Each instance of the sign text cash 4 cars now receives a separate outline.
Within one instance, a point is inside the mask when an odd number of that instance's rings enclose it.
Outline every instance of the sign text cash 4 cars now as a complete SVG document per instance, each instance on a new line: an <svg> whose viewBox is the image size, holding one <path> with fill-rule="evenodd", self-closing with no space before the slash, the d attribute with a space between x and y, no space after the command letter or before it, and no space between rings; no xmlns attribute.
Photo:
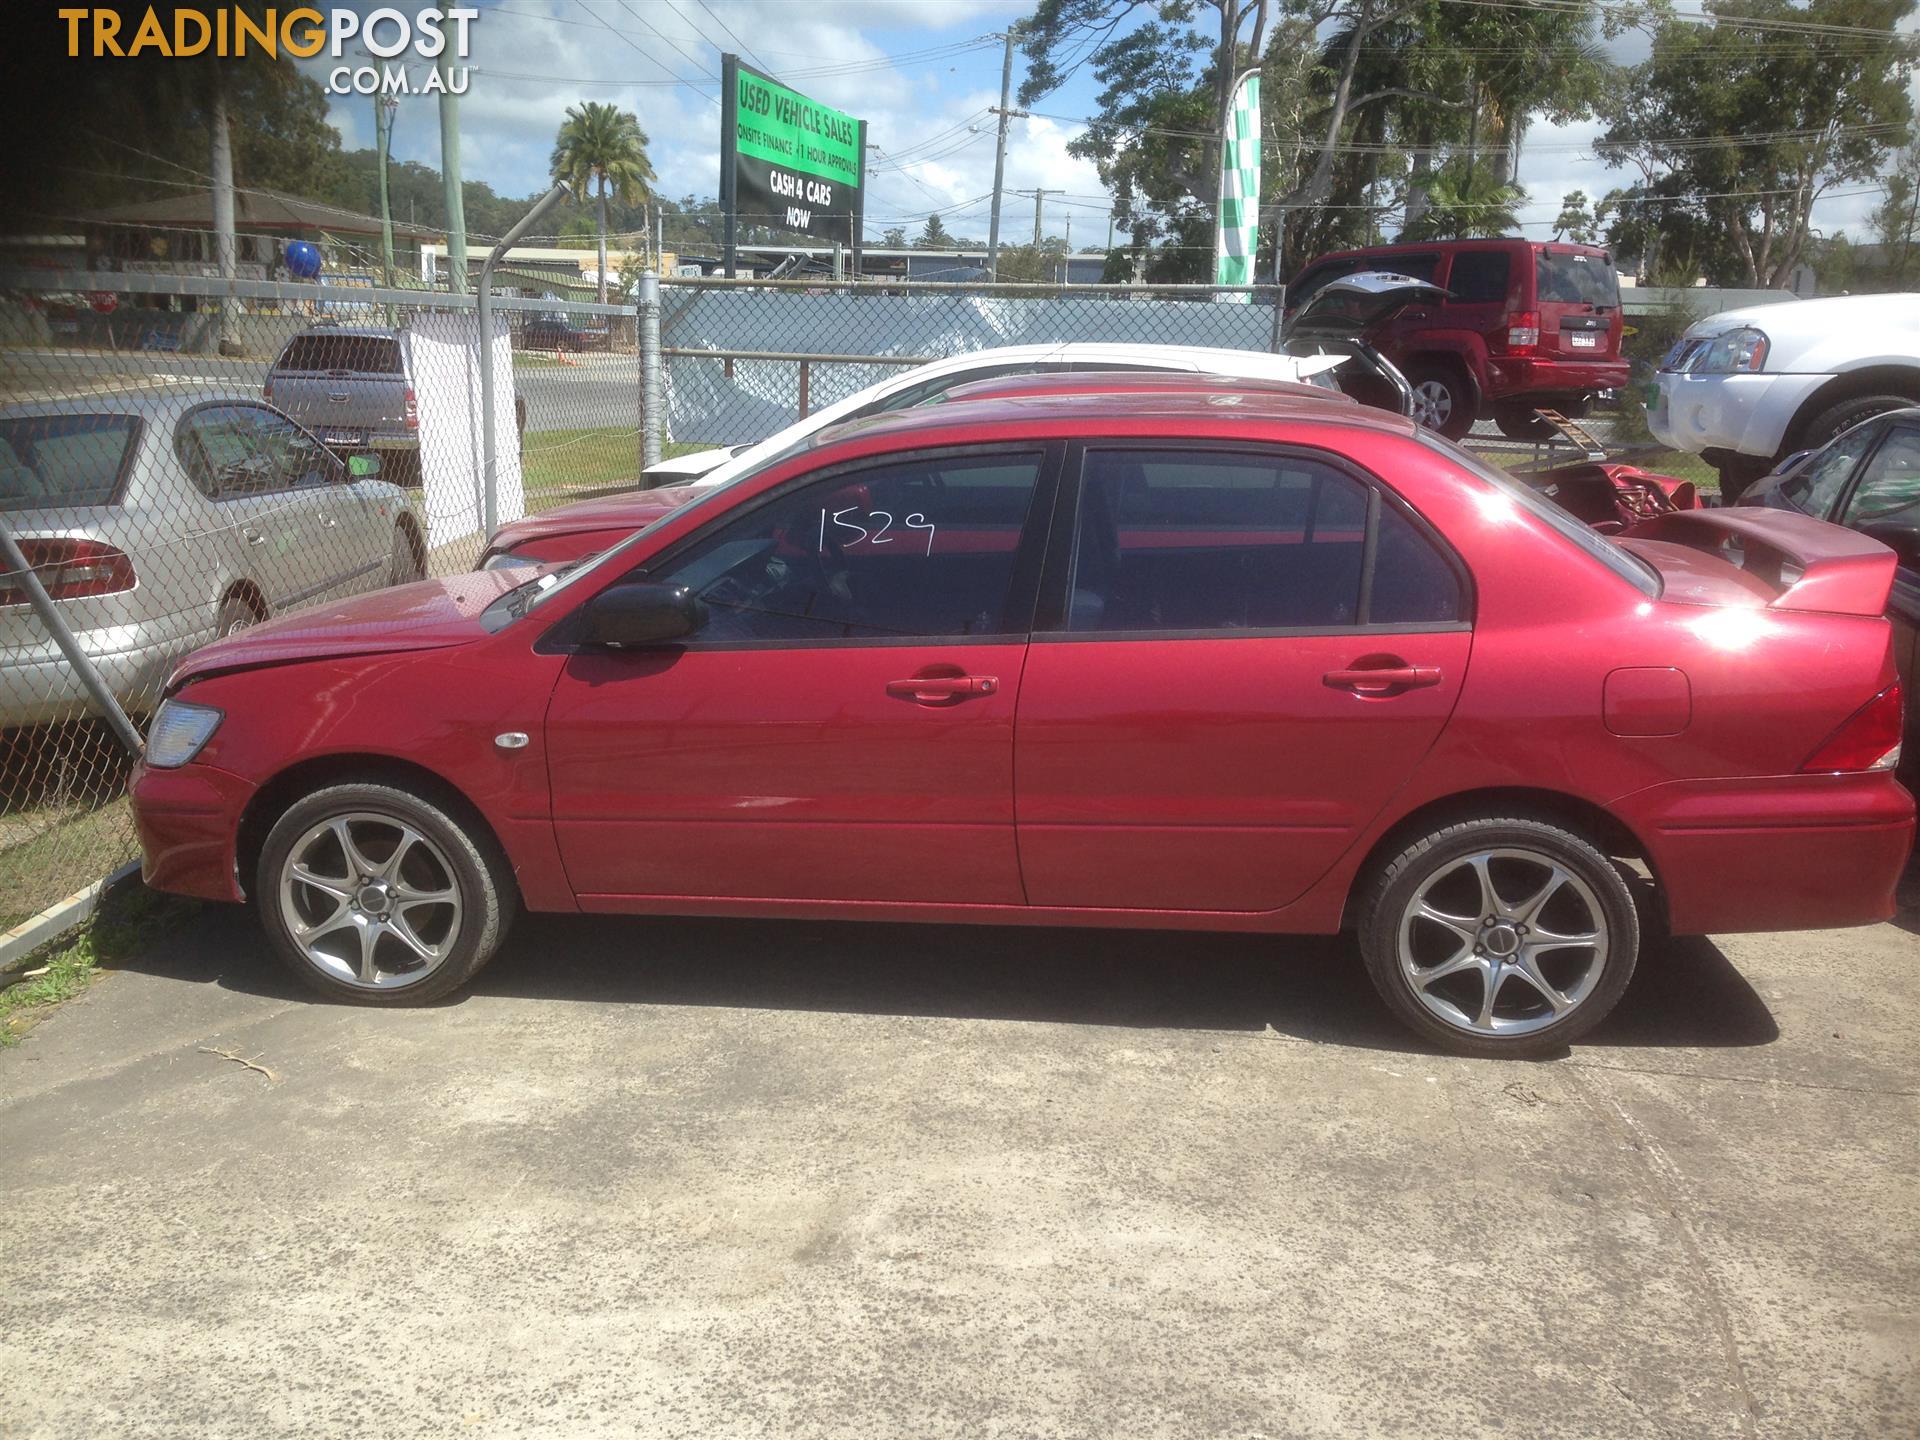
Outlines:
<svg viewBox="0 0 1920 1440"><path fill-rule="evenodd" d="M864 122L806 97L728 56L724 61L727 108L723 120L722 188L733 185L733 207L744 222L854 243L862 213Z"/></svg>

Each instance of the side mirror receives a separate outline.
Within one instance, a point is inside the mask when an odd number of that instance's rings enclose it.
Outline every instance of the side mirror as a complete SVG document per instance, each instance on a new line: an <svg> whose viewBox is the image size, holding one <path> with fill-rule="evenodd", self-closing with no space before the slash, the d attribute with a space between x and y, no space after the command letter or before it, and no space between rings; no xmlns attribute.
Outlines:
<svg viewBox="0 0 1920 1440"><path fill-rule="evenodd" d="M1920 570L1920 526L1910 522L1880 521L1859 526L1862 533L1886 545L1895 552L1900 566Z"/></svg>
<svg viewBox="0 0 1920 1440"><path fill-rule="evenodd" d="M354 480L375 478L381 473L382 465L380 457L375 454L353 454L347 458L346 466L348 475Z"/></svg>
<svg viewBox="0 0 1920 1440"><path fill-rule="evenodd" d="M689 586L634 582L615 585L594 598L585 608L582 642L591 646L638 647L671 643L699 631L707 623L708 609Z"/></svg>

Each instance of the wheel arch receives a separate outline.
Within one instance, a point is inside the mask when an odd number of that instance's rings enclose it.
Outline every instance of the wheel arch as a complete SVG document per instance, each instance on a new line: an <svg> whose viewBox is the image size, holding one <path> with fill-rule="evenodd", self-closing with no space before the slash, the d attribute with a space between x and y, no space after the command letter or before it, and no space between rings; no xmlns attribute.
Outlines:
<svg viewBox="0 0 1920 1440"><path fill-rule="evenodd" d="M1485 390L1477 360L1467 346L1437 346L1430 343L1417 350L1409 351L1403 361L1396 362L1401 370L1411 378L1411 372L1430 367L1442 367L1458 372L1464 380L1475 415L1479 416L1486 403Z"/></svg>
<svg viewBox="0 0 1920 1440"><path fill-rule="evenodd" d="M1832 406L1853 397L1879 392L1901 394L1920 402L1920 364L1878 363L1842 372L1824 383L1801 403L1784 433L1780 454L1784 455L1805 447L1802 443L1814 418Z"/></svg>
<svg viewBox="0 0 1920 1440"><path fill-rule="evenodd" d="M301 797L328 786L347 783L385 784L415 793L441 806L470 829L475 839L499 860L501 878L517 889L517 877L509 855L495 828L459 788L440 774L416 762L371 752L349 752L324 755L302 760L278 772L254 793L242 814L236 836L235 869L243 893L249 891L267 838L278 818Z"/></svg>
<svg viewBox="0 0 1920 1440"><path fill-rule="evenodd" d="M415 562L423 576L427 572L427 555L426 542L419 523L411 511L403 510L396 522L396 529L404 535L408 543Z"/></svg>
<svg viewBox="0 0 1920 1440"><path fill-rule="evenodd" d="M1353 911L1358 899L1386 863L1421 835L1467 820L1486 818L1532 818L1560 825L1588 838L1607 856L1636 860L1648 867L1656 895L1664 895L1650 850L1633 830L1612 813L1592 801L1560 791L1522 787L1493 787L1464 791L1433 799L1402 816L1377 838L1351 876L1342 908L1341 929L1351 929L1359 919Z"/></svg>
<svg viewBox="0 0 1920 1440"><path fill-rule="evenodd" d="M216 612L233 600L244 601L262 621L270 617L271 608L261 587L252 578L242 577L229 582L222 591L215 607Z"/></svg>

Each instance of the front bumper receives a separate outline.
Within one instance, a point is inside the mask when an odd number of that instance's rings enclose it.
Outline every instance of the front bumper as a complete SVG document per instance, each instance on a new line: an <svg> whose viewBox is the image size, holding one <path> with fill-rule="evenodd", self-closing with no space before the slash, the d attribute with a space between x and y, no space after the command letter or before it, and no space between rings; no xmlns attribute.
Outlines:
<svg viewBox="0 0 1920 1440"><path fill-rule="evenodd" d="M1655 439L1672 449L1696 454L1713 448L1771 460L1782 452L1787 430L1808 398L1834 377L1824 374L1697 374L1663 371L1657 377L1657 392L1647 411L1649 428Z"/></svg>
<svg viewBox="0 0 1920 1440"><path fill-rule="evenodd" d="M143 880L152 889L220 901L242 901L246 897L236 869L237 840L240 820L256 789L252 783L219 768L191 763L176 769L155 769L141 762L135 768L130 789L132 810L141 851Z"/></svg>
<svg viewBox="0 0 1920 1440"><path fill-rule="evenodd" d="M1666 897L1670 927L1675 934L1733 933L1845 927L1879 922L1895 914L1895 891L1912 849L1915 831L1915 800L1889 771L1831 775L1798 775L1668 783L1639 792L1610 807L1646 844L1653 869Z"/></svg>

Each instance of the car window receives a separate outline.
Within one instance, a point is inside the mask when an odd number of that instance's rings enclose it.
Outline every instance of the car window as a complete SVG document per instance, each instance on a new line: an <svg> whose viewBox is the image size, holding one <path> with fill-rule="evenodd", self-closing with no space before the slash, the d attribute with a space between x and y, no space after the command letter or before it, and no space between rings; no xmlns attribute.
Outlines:
<svg viewBox="0 0 1920 1440"><path fill-rule="evenodd" d="M1848 431L1803 463L1795 474L1781 483L1780 494L1799 508L1819 518L1827 518L1851 477L1855 467L1880 433L1880 425L1867 422Z"/></svg>
<svg viewBox="0 0 1920 1440"><path fill-rule="evenodd" d="M1378 257L1363 268L1407 276L1432 283L1437 271L1440 257L1437 252L1421 254L1400 254Z"/></svg>
<svg viewBox="0 0 1920 1440"><path fill-rule="evenodd" d="M1294 280L1285 292L1285 306L1290 310L1302 305L1328 283L1363 268L1364 262L1356 257L1349 257L1310 267Z"/></svg>
<svg viewBox="0 0 1920 1440"><path fill-rule="evenodd" d="M691 587L709 607L710 620L698 637L705 642L815 641L857 638L982 636L1023 629L1027 618L1007 613L1016 557L1042 461L1032 454L919 457L841 474L791 491L701 538L649 577Z"/></svg>
<svg viewBox="0 0 1920 1440"><path fill-rule="evenodd" d="M1177 450L1097 450L1088 452L1083 469L1067 603L1067 630L1082 632L1160 632L1343 628L1367 622L1363 585L1369 514L1369 488L1320 461L1282 454ZM1461 612L1458 584L1444 561L1398 512L1392 516L1394 585L1388 608L1396 620L1452 620Z"/></svg>
<svg viewBox="0 0 1920 1440"><path fill-rule="evenodd" d="M1506 301L1511 270L1511 255L1505 251L1466 251L1457 253L1452 258L1447 287L1453 303L1501 303Z"/></svg>
<svg viewBox="0 0 1920 1440"><path fill-rule="evenodd" d="M403 374L399 342L393 338L318 332L295 336L274 366L275 371L291 372L334 371L398 375Z"/></svg>
<svg viewBox="0 0 1920 1440"><path fill-rule="evenodd" d="M1920 523L1920 430L1904 427L1895 427L1871 459L1847 501L1841 522L1852 525L1896 518Z"/></svg>
<svg viewBox="0 0 1920 1440"><path fill-rule="evenodd" d="M53 506L97 506L111 503L139 432L140 422L133 416L114 414L62 414L0 420L0 510L13 511Z"/></svg>
<svg viewBox="0 0 1920 1440"><path fill-rule="evenodd" d="M340 461L310 435L273 411L251 405L213 405L194 410L182 421L176 436L176 449L194 485L211 498L225 500L307 486L318 486L343 477Z"/></svg>
<svg viewBox="0 0 1920 1440"><path fill-rule="evenodd" d="M1567 303L1617 307L1619 303L1618 278L1613 266L1603 256L1549 249L1537 251L1536 264L1537 301L1544 303Z"/></svg>
<svg viewBox="0 0 1920 1440"><path fill-rule="evenodd" d="M1029 360L948 373L928 379L852 411L845 419L855 419L943 402L947 392L964 385L1012 376L1063 373L1075 368L1069 361L1045 362Z"/></svg>

